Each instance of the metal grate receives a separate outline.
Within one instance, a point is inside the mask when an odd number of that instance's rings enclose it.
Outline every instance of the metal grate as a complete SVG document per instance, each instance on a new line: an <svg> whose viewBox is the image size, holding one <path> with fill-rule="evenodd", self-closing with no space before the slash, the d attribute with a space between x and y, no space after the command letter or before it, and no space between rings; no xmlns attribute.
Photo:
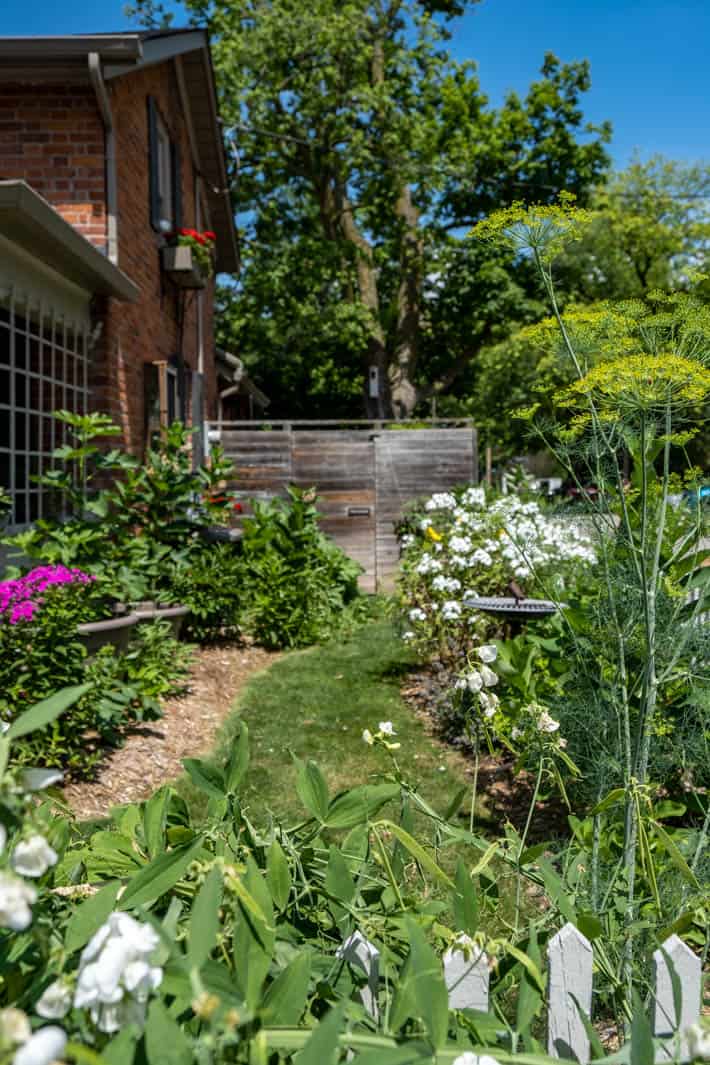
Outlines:
<svg viewBox="0 0 710 1065"><path fill-rule="evenodd" d="M88 322L62 314L38 297L11 287L0 304L0 484L9 491L12 501L9 531L14 531L56 511L62 504L50 490L36 483L36 478L52 468L52 450L67 442L64 425L52 417L52 411L63 409L76 413L86 413L88 388Z"/></svg>

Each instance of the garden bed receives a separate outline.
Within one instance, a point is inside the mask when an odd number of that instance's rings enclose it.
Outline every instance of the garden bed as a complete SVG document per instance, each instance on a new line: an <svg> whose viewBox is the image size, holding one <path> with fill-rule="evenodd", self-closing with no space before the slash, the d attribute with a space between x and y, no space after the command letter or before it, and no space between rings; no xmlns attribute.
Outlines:
<svg viewBox="0 0 710 1065"><path fill-rule="evenodd" d="M184 757L200 754L210 747L218 728L231 709L234 699L251 676L275 660L279 655L251 645L221 645L202 648L196 652L186 695L168 700L163 707L163 716L159 721L134 726L130 731L123 746L110 753L100 766L95 780L71 782L63 791L66 801L80 820L107 816L112 806L139 801L149 797L159 786L180 776Z"/></svg>

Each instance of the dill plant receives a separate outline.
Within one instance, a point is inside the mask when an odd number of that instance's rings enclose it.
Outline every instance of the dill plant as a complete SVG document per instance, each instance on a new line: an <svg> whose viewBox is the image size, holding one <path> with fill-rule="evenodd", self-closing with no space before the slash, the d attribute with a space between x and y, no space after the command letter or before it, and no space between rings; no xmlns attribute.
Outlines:
<svg viewBox="0 0 710 1065"><path fill-rule="evenodd" d="M707 916L709 896L702 868L710 824L708 743L710 642L704 614L710 569L702 565L707 522L698 498L699 472L691 467L686 450L697 431L698 413L710 395L710 311L694 294L651 294L647 300L605 305L591 312L563 313L553 274L556 256L585 233L593 218L563 199L559 205L536 207L514 205L478 223L473 236L500 243L535 262L552 311L552 319L528 332L557 330L557 354L568 383L552 396L552 416L543 419L535 406L523 413L578 486L597 551L596 582L580 609L563 611L573 658L571 681L557 710L585 779L589 831L577 820L574 847L587 877L578 877L576 886L613 942L604 969L615 998L629 1018L635 981L644 980L644 948L659 930L695 931L708 954ZM661 821L680 812L692 825L680 833ZM663 801L674 784L691 800L687 806ZM698 503L689 507L682 490Z"/></svg>

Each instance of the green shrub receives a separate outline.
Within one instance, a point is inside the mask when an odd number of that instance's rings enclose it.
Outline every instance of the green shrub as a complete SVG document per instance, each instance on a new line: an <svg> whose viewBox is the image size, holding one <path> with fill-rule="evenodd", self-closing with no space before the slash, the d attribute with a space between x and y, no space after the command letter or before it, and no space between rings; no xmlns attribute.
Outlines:
<svg viewBox="0 0 710 1065"><path fill-rule="evenodd" d="M326 638L335 628L345 606L356 597L359 565L351 560L319 530L314 491L289 488L289 501L279 500L254 504L254 516L245 520L242 544L244 567L244 625L257 641L267 647L289 647L304 646Z"/></svg>
<svg viewBox="0 0 710 1065"><path fill-rule="evenodd" d="M201 643L207 643L222 639L235 639L239 638L244 599L244 564L238 546L224 543L198 543L193 546L186 559L175 567L171 577L168 595L171 601L188 606L190 610L184 629L189 638Z"/></svg>

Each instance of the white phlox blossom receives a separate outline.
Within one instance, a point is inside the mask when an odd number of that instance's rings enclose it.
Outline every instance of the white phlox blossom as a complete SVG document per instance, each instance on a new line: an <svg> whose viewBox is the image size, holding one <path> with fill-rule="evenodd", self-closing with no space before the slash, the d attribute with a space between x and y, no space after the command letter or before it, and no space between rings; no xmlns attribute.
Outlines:
<svg viewBox="0 0 710 1065"><path fill-rule="evenodd" d="M469 558L463 555L454 555L450 557L449 562L451 568L459 570L468 569L471 563Z"/></svg>
<svg viewBox="0 0 710 1065"><path fill-rule="evenodd" d="M409 611L408 616L410 621L415 622L420 622L425 621L427 616L425 611L418 607L414 607Z"/></svg>
<svg viewBox="0 0 710 1065"><path fill-rule="evenodd" d="M151 958L159 943L159 939L152 926L137 921L128 914L114 912L88 943L81 955L74 1001L75 1008L88 1008L92 1019L101 1032L112 1033L129 1023L144 1024L148 996L161 984L163 969L151 963Z"/></svg>
<svg viewBox="0 0 710 1065"><path fill-rule="evenodd" d="M22 931L30 925L32 918L31 906L36 902L37 894L35 889L18 877L6 872L0 872L0 926L8 927L14 931Z"/></svg>
<svg viewBox="0 0 710 1065"><path fill-rule="evenodd" d="M452 552L465 555L469 553L473 550L473 546L472 542L468 536L462 536L452 535L449 540L449 547Z"/></svg>
<svg viewBox="0 0 710 1065"><path fill-rule="evenodd" d="M486 644L479 647L477 651L479 659L485 664L489 664L495 661L497 657L497 647L493 644Z"/></svg>
<svg viewBox="0 0 710 1065"><path fill-rule="evenodd" d="M38 834L34 834L25 840L20 840L14 848L11 859L11 863L15 872L21 875L34 878L42 877L46 871L57 862L58 856L44 837Z"/></svg>
<svg viewBox="0 0 710 1065"><path fill-rule="evenodd" d="M400 543L403 550L409 549L415 542L415 537L411 534L406 534L401 537Z"/></svg>
<svg viewBox="0 0 710 1065"><path fill-rule="evenodd" d="M485 505L486 499L485 488L481 487L468 487L463 493L461 497L461 502L467 506L474 507L479 507Z"/></svg>
<svg viewBox="0 0 710 1065"><path fill-rule="evenodd" d="M432 495L425 505L425 510L430 512L436 510L448 510L456 508L457 504L456 498L450 493L445 492L443 493L436 493Z"/></svg>
<svg viewBox="0 0 710 1065"><path fill-rule="evenodd" d="M471 556L471 561L473 564L489 567L493 564L493 559L490 553L482 548L477 548Z"/></svg>
<svg viewBox="0 0 710 1065"><path fill-rule="evenodd" d="M72 1006L72 990L65 981L56 980L46 988L35 1007L37 1014L44 1019L60 1019L66 1016Z"/></svg>
<svg viewBox="0 0 710 1065"><path fill-rule="evenodd" d="M461 583L458 579L448 577L441 575L437 575L432 582L432 588L437 591L441 591L450 594L460 591L461 587Z"/></svg>
<svg viewBox="0 0 710 1065"><path fill-rule="evenodd" d="M442 605L441 612L442 619L446 621L453 621L461 619L462 609L460 603L453 600L448 600Z"/></svg>
<svg viewBox="0 0 710 1065"><path fill-rule="evenodd" d="M17 1050L12 1060L12 1065L51 1065L61 1058L67 1043L67 1036L59 1026L50 1025L39 1029Z"/></svg>
<svg viewBox="0 0 710 1065"><path fill-rule="evenodd" d="M431 554L427 553L422 558L416 567L417 574L424 576L430 573L437 573L441 571L442 567L442 563Z"/></svg>

